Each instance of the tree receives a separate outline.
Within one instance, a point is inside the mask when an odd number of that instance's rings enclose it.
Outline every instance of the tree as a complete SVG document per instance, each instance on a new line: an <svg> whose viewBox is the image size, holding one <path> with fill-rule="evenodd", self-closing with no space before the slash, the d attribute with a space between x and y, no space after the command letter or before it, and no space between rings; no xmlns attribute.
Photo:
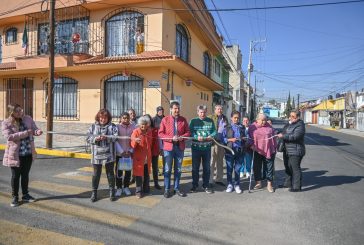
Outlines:
<svg viewBox="0 0 364 245"><path fill-rule="evenodd" d="M286 106L284 113L286 117L288 117L290 112L292 111L292 107L291 102L290 91L288 97L287 101Z"/></svg>

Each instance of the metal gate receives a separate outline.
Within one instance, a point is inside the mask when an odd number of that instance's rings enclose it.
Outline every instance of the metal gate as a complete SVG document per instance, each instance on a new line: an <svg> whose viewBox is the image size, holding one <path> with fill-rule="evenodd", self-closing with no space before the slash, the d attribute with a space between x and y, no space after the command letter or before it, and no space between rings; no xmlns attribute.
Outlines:
<svg viewBox="0 0 364 245"><path fill-rule="evenodd" d="M26 78L9 78L5 79L6 97L6 105L13 103L19 104L24 110L24 113L32 117L33 117L33 80L32 78L28 78L24 77Z"/></svg>
<svg viewBox="0 0 364 245"><path fill-rule="evenodd" d="M364 131L364 112L357 112L357 130L362 131Z"/></svg>
<svg viewBox="0 0 364 245"><path fill-rule="evenodd" d="M127 76L120 73L109 76L105 80L105 98L104 102L105 107L109 110L112 115L113 119L117 119L124 112L131 108L133 108L138 116L142 115L143 111L143 95L143 78L133 75Z"/></svg>

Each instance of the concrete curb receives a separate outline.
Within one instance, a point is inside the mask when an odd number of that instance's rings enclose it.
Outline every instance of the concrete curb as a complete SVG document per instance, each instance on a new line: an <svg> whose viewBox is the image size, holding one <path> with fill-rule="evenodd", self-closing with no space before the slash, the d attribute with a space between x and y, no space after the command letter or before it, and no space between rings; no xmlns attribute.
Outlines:
<svg viewBox="0 0 364 245"><path fill-rule="evenodd" d="M87 153L78 153L65 151L57 150L51 150L43 148L36 148L36 150L37 154L42 155L46 155L63 157L68 158L87 159L91 159L91 155ZM182 165L183 167L187 167L192 165L192 158L184 158ZM0 144L0 150L5 150L6 146L5 144ZM162 159L160 158L158 162L158 164L161 168L163 166Z"/></svg>

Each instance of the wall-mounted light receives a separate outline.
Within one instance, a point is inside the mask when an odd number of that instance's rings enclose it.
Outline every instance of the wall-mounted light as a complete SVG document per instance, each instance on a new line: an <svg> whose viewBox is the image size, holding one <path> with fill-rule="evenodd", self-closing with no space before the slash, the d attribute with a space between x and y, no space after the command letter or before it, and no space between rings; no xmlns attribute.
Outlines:
<svg viewBox="0 0 364 245"><path fill-rule="evenodd" d="M186 81L185 79L186 86L191 86L192 84L192 80L188 79Z"/></svg>

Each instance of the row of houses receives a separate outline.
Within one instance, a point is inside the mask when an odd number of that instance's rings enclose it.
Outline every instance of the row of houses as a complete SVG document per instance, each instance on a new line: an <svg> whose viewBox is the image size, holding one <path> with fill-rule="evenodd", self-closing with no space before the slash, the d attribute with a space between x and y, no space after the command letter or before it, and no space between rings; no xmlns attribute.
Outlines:
<svg viewBox="0 0 364 245"><path fill-rule="evenodd" d="M342 94L338 94L335 99L331 96L327 99L323 100L319 100L309 101L300 104L300 108L303 121L307 123L330 126L334 127L347 128L354 128L361 131L364 131L364 88L361 92L349 92Z"/></svg>
<svg viewBox="0 0 364 245"><path fill-rule="evenodd" d="M196 9L206 9L205 1L192 1L178 0L174 1L152 0L103 0L81 1L77 0L61 1L56 0L55 77L53 92L54 100L54 127L63 129L84 128L94 121L95 114L101 108L108 108L116 121L120 114L130 108L134 108L138 115L147 114L155 115L155 107L162 105L166 109L172 99L180 102L183 115L190 119L196 116L196 105L203 104L208 105L208 113L212 113L214 104L219 103L224 105L226 111L236 110L245 111L246 90L243 73L241 69L242 55L238 46L224 46L222 37L216 30L215 21L208 11L192 11ZM26 6L20 8L22 0L2 0L0 12L0 121L6 117L6 108L8 104L14 102L19 104L25 109L25 113L31 115L38 124L45 124L48 93L49 37L49 6L37 0L29 0Z"/></svg>

